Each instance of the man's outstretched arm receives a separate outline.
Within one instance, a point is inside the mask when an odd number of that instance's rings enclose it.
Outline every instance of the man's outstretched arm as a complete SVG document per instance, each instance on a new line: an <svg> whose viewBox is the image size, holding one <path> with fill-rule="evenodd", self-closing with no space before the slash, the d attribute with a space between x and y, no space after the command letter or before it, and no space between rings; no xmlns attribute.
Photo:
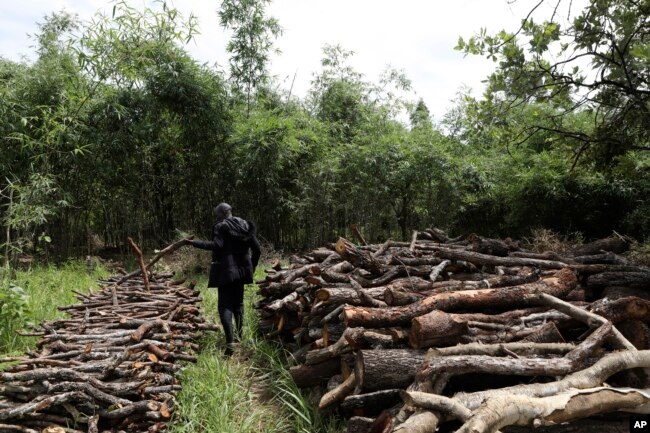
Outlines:
<svg viewBox="0 0 650 433"><path fill-rule="evenodd" d="M217 229L213 233L213 240L209 241L205 240L192 240L189 244L197 248L207 250L217 250L223 248L224 242L222 235Z"/></svg>

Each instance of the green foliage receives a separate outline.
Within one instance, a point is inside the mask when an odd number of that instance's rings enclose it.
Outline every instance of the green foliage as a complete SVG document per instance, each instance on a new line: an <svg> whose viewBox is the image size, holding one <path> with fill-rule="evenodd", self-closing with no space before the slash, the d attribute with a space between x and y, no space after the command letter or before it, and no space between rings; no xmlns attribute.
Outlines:
<svg viewBox="0 0 650 433"><path fill-rule="evenodd" d="M265 15L265 9L271 0L222 0L219 12L220 23L223 27L232 31L232 37L226 46L226 50L231 54L230 61L230 67L231 77L236 90L246 97L246 114L250 112L254 89L267 82L269 56L273 49L273 41L281 34L282 30L276 19Z"/></svg>
<svg viewBox="0 0 650 433"><path fill-rule="evenodd" d="M25 324L27 307L29 298L23 289L12 282L7 282L3 279L0 289L0 353L8 352L11 348L11 343L15 336L15 331L19 329Z"/></svg>
<svg viewBox="0 0 650 433"><path fill-rule="evenodd" d="M141 11L117 1L110 16L98 15L89 23L79 23L66 14L54 14L41 26L39 57L32 66L0 61L0 110L4 115L0 127L0 165L9 178L0 180L0 218L7 229L5 243L21 248L26 245L39 246L36 237L45 232L51 239L51 248L61 257L83 248L87 252L90 238L98 234L108 246L121 246L128 235L141 241L172 238L178 220L195 230L209 223L211 204L204 199L213 196L213 187L226 189L216 174L229 169L223 143L230 116L226 111L225 85L219 73L196 63L180 48L196 31L193 16L187 21L174 9L159 1ZM212 161L208 176L193 168L206 161ZM29 231L20 221L30 222Z"/></svg>
<svg viewBox="0 0 650 433"><path fill-rule="evenodd" d="M6 208L4 213L3 224L15 233L14 238L8 237L4 243L5 257L5 264L14 265L12 258L21 253L29 243L48 244L52 239L43 231L37 236L36 229L47 223L49 219L55 215L58 207L63 207L67 205L66 201L57 197L58 191L51 177L42 175L34 172L24 185L8 180L4 192L0 192L1 196L7 200Z"/></svg>
<svg viewBox="0 0 650 433"><path fill-rule="evenodd" d="M85 293L97 286L96 279L107 276L107 270L100 266L89 269L83 261L77 260L67 262L59 266L50 265L44 266L37 266L26 270L16 269L14 278L9 278L13 272L7 270L0 281L0 310L0 353L21 353L28 349L37 341L34 337L21 337L15 331L24 330L27 325L40 323L45 320L51 320L64 317L64 313L58 310L58 306L71 304L77 301L74 291Z"/></svg>
<svg viewBox="0 0 650 433"><path fill-rule="evenodd" d="M332 433L341 431L341 423L332 416L318 409L318 399L308 395L305 390L298 388L286 367L290 362L290 355L281 349L266 342L256 342L255 347L254 363L259 372L267 376L264 385L268 387L268 391L273 397L275 403L286 417L290 427L290 431L301 433L319 432Z"/></svg>
<svg viewBox="0 0 650 433"><path fill-rule="evenodd" d="M277 432L288 431L288 421L284 415L275 413L273 406L266 406L257 401L253 388L259 385L256 375L249 364L233 362L223 356L223 346L212 337L207 337L202 344L202 350L197 362L187 367L181 374L180 378L183 388L178 398L177 422L173 422L172 432L184 433L213 431L218 432L236 432L240 433L264 431Z"/></svg>
<svg viewBox="0 0 650 433"><path fill-rule="evenodd" d="M647 85L650 74L646 53L647 42L645 29L648 24L650 9L645 2L612 1L592 1L581 11L571 10L572 4L567 1L557 2L551 19L535 22L532 16L539 3L523 21L515 34L504 31L490 36L484 30L467 41L461 38L456 48L468 54L484 55L498 63L498 69L490 76L487 98L503 111L530 103L549 102L556 111L553 119L529 118L518 128L523 137L530 138L538 134L555 136L558 142L567 142L573 146L573 165L582 160L593 161L602 169L612 169L617 157L633 150L648 149L650 138ZM586 117L587 122L580 124L571 121L575 116ZM559 21L565 11L567 16L566 24Z"/></svg>
<svg viewBox="0 0 650 433"><path fill-rule="evenodd" d="M179 44L189 43L197 31L197 19L192 14L186 21L177 9L169 7L166 1L154 1L157 8L146 7L141 11L131 6L125 1L115 1L111 15L97 14L91 22L84 26L83 34L73 42L72 46L81 68L92 78L100 83L113 83L120 87L136 87L142 84L142 77L148 70L169 67L169 52L174 50Z"/></svg>

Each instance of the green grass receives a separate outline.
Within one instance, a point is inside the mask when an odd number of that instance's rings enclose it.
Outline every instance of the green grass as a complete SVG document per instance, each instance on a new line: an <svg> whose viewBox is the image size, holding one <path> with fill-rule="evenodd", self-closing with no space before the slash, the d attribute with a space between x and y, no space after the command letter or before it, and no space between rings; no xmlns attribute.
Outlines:
<svg viewBox="0 0 650 433"><path fill-rule="evenodd" d="M174 423L170 431L174 433L259 433L263 432L332 433L340 431L340 425L331 417L324 416L294 383L288 372L286 355L282 349L258 337L256 331L259 318L252 306L258 298L255 286L247 286L245 297L244 339L232 358L223 357L224 340L222 332L205 335L197 363L188 365L181 377L183 389L178 396ZM196 285L201 289L203 300L203 313L208 321L218 323L216 290L206 288L207 282L203 276Z"/></svg>
<svg viewBox="0 0 650 433"><path fill-rule="evenodd" d="M97 279L109 275L103 267L96 267L91 270L87 269L85 262L78 260L68 262L62 265L37 266L27 270L18 270L13 280L9 281L6 272L0 280L0 290L7 291L11 284L22 288L27 297L27 301L21 313L4 321L0 311L0 320L2 325L0 331L0 353L9 354L21 354L34 345L37 340L35 337L22 337L15 332L21 330L31 324L39 325L43 320L51 320L64 317L65 313L58 310L57 306L67 305L78 302L72 289L87 294L90 290L98 288Z"/></svg>

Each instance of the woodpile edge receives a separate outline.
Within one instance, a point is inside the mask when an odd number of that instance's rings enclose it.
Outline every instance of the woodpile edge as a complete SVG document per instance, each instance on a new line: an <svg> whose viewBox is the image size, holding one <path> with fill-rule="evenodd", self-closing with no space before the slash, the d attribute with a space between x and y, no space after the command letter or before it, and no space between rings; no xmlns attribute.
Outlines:
<svg viewBox="0 0 650 433"><path fill-rule="evenodd" d="M604 413L650 413L650 269L630 262L620 255L630 247L627 240L617 235L588 244L573 247L570 251L534 253L523 249L515 241L483 238L474 234L453 239L437 228L414 233L411 242L390 241L368 245L357 229L358 246L344 238L301 256L292 256L288 268L276 261L263 281L259 281L261 330L268 338L281 342L294 356L290 372L297 386L321 390L320 409L337 412L347 419L347 433L380 432L420 433L450 431L479 433L494 432L509 426L544 426L570 422L585 423Z"/></svg>

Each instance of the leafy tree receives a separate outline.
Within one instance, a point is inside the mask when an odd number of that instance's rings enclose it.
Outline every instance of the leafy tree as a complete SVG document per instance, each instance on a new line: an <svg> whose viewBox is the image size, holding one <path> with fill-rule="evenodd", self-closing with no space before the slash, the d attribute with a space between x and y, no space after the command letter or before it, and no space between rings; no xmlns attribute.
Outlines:
<svg viewBox="0 0 650 433"><path fill-rule="evenodd" d="M420 99L415 107L410 114L410 120L412 128L427 128L432 126L430 111L422 99Z"/></svg>
<svg viewBox="0 0 650 433"><path fill-rule="evenodd" d="M70 14L61 13L46 17L37 36L39 57L32 66L7 62L1 64L0 92L2 96L3 123L0 127L0 163L5 174L0 181L0 218L5 228L5 262L9 261L14 254L21 252L28 245L35 246L50 239L47 227L63 212L69 203L70 191L66 188L72 167L86 151L87 147L79 135L80 119L79 115L86 87L84 81L80 78L67 42L78 26L78 22Z"/></svg>
<svg viewBox="0 0 650 433"><path fill-rule="evenodd" d="M38 39L41 43L38 60L31 66L0 62L0 91L3 96L0 108L5 114L0 125L0 162L11 184L0 185L4 193L0 217L8 229L7 240L16 241L26 229L17 224L21 221L32 221L29 232L50 234L55 248L62 256L85 246L91 234L98 233L108 245L120 245L128 235L155 242L170 238L177 227L203 227L209 223L216 189L225 189L224 182L218 174L228 162L228 151L224 145L230 115L225 111L226 92L223 79L218 73L198 65L180 48L195 32L193 18L185 22L178 12L161 2L156 9L135 10L123 2L117 2L110 16L97 15L91 23L78 23L66 15L47 18ZM212 160L206 172L195 169ZM37 220L29 215L43 215Z"/></svg>
<svg viewBox="0 0 650 433"><path fill-rule="evenodd" d="M232 30L233 34L226 47L227 52L231 53L230 62L231 77L237 91L243 93L246 99L246 114L249 115L255 89L266 81L268 74L267 68L270 54L273 50L273 41L281 34L282 30L276 19L265 15L265 9L271 0L223 0L219 12L220 23L224 28Z"/></svg>
<svg viewBox="0 0 650 433"><path fill-rule="evenodd" d="M533 20L533 13L544 1L538 3L515 33L504 31L490 36L484 31L466 41L460 38L457 48L467 53L485 55L498 62L498 70L490 77L487 97L501 110L513 109L529 102L549 102L558 111L543 122L531 118L521 129L521 138L526 139L540 133L551 133L573 145L573 166L583 157L590 156L603 166L611 166L617 156L632 150L650 150L650 118L648 85L650 81L650 52L648 48L650 5L646 2L623 0L593 0L582 11L571 10L571 3L560 0L555 7L553 15L540 22ZM571 121L573 113L584 113L590 122L577 123ZM563 5L571 18L564 22L559 11Z"/></svg>
<svg viewBox="0 0 650 433"><path fill-rule="evenodd" d="M215 71L199 65L181 48L197 32L195 19L192 15L186 20L174 9L161 2L157 8L146 8L141 11L121 2L116 4L110 16L99 15L86 28L77 47L83 68L98 83L89 115L93 126L84 130L97 146L92 156L92 167L97 170L101 187L88 197L94 205L92 214L107 227L111 242L119 244L127 235L136 233L141 240L170 238L180 225L195 230L208 224L217 191L227 189L217 173L226 170L230 152L225 145L225 131L228 127L230 117L225 108L226 93L223 78ZM121 160L114 159L115 151L129 156ZM128 209L119 204L125 202L133 204ZM211 167L207 170L200 169L207 164Z"/></svg>

